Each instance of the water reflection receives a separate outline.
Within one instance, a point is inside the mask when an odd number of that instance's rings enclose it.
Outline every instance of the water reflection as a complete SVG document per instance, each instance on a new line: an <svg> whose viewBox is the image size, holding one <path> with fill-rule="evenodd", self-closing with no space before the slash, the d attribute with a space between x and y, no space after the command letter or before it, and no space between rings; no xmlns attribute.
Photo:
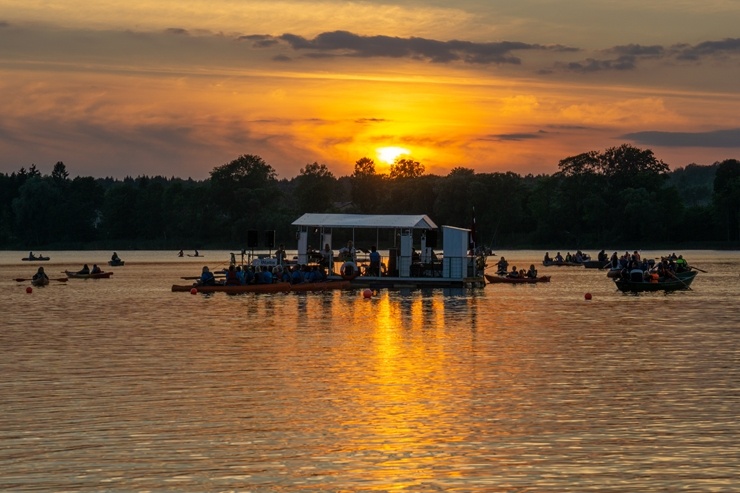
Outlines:
<svg viewBox="0 0 740 493"><path fill-rule="evenodd" d="M366 300L359 291L229 296L173 293L168 288L192 267L184 262L129 264L107 281L67 283L26 294L24 285L11 280L22 275L22 265L0 265L0 284L5 288L0 310L6 315L0 337L0 436L0 489L8 491L527 491L732 491L737 481L739 423L734 400L740 375L738 360L738 264L706 255L700 265L714 274L696 278L693 291L667 296L623 296L598 272L553 270L552 285L515 286L491 285L482 291L451 295L441 290L401 292L383 291ZM161 282L141 284L154 267ZM532 262L506 254L521 264Z"/></svg>

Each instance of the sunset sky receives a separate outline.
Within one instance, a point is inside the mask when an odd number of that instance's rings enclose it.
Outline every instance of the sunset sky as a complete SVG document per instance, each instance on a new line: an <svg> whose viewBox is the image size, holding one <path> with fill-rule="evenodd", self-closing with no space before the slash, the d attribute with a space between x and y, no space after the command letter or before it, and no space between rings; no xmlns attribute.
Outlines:
<svg viewBox="0 0 740 493"><path fill-rule="evenodd" d="M63 161L72 176L116 177L147 175L206 178L211 170L244 154L258 154L284 178L292 178L308 163L326 164L336 177L352 174L355 161L365 156L376 160L378 172L388 171L383 159L393 160L403 148L430 173L445 175L454 167L468 167L480 172L554 173L561 158L626 143L650 149L673 169L692 163L707 164L740 156L740 1L736 0L570 0L365 1L237 0L78 1L0 0L0 172L9 173L34 164L46 175L57 161Z"/></svg>

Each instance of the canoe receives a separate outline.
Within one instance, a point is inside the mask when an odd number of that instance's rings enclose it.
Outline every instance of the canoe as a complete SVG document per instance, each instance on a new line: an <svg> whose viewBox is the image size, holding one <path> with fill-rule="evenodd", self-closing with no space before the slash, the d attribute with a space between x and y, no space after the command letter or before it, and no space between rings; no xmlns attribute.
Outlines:
<svg viewBox="0 0 740 493"><path fill-rule="evenodd" d="M674 278L670 277L659 278L658 282L642 281L633 281L626 279L615 279L614 281L618 289L623 292L638 292L673 291L689 289L698 272L685 272Z"/></svg>
<svg viewBox="0 0 740 493"><path fill-rule="evenodd" d="M111 266L124 266L125 262L126 261L121 260L115 261L110 260L112 261L108 261L108 265Z"/></svg>
<svg viewBox="0 0 740 493"><path fill-rule="evenodd" d="M50 281L47 277L42 277L44 278L36 279L32 279L30 283L34 286L44 286L48 285Z"/></svg>
<svg viewBox="0 0 740 493"><path fill-rule="evenodd" d="M557 261L552 261L548 262L542 261L543 266L559 266L557 267L564 266L581 266L584 264L582 263L575 262Z"/></svg>
<svg viewBox="0 0 740 493"><path fill-rule="evenodd" d="M49 261L50 259L50 257L46 257L41 256L37 257L32 257L34 258L25 257L20 260L24 261Z"/></svg>
<svg viewBox="0 0 740 493"><path fill-rule="evenodd" d="M494 276L485 273L485 277L489 283L527 284L543 282L550 282L551 276L541 276L534 278L515 278Z"/></svg>
<svg viewBox="0 0 740 493"><path fill-rule="evenodd" d="M68 271L64 271L68 278L85 279L94 279L109 278L114 273L110 272L103 272L92 274L81 274L76 272Z"/></svg>
<svg viewBox="0 0 740 493"><path fill-rule="evenodd" d="M285 282L266 284L234 285L214 285L210 286L178 285L173 285L171 289L174 292L189 292L194 288L199 292L203 293L224 292L230 294L253 293L301 292L334 290L339 289L347 289L351 287L350 281L327 281L323 282L292 284Z"/></svg>

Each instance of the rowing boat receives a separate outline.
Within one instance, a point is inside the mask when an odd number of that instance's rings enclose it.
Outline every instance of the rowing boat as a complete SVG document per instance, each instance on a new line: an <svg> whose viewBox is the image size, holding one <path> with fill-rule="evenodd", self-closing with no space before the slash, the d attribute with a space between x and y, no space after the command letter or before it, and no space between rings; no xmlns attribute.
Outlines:
<svg viewBox="0 0 740 493"><path fill-rule="evenodd" d="M49 284L49 278L44 276L39 278L33 279L31 281L32 286L45 286Z"/></svg>
<svg viewBox="0 0 740 493"><path fill-rule="evenodd" d="M228 285L173 285L171 289L174 292L190 292L194 289L198 292L204 293L223 292L230 294L253 293L301 292L314 291L321 291L341 289L349 289L351 285L350 281L327 281L321 282L292 284L285 282L266 284Z"/></svg>
<svg viewBox="0 0 740 493"><path fill-rule="evenodd" d="M638 292L673 291L689 289L691 284L698 273L692 270L691 272L684 272L673 277L668 277L660 278L658 282L642 281L632 281L628 279L615 279L614 281L618 289L623 292Z"/></svg>
<svg viewBox="0 0 740 493"><path fill-rule="evenodd" d="M114 273L110 272L105 272L84 274L76 272L68 271L64 271L68 278L85 279L94 279L109 278Z"/></svg>
<svg viewBox="0 0 740 493"><path fill-rule="evenodd" d="M492 284L497 283L522 284L527 284L543 282L550 282L551 276L542 276L533 278L523 277L516 278L508 277L492 276L494 275L485 274L485 278Z"/></svg>
<svg viewBox="0 0 740 493"><path fill-rule="evenodd" d="M544 261L542 262L543 266L555 266L559 267L562 266L582 266L583 264L584 263L574 262L560 261L556 261L552 260L554 261Z"/></svg>

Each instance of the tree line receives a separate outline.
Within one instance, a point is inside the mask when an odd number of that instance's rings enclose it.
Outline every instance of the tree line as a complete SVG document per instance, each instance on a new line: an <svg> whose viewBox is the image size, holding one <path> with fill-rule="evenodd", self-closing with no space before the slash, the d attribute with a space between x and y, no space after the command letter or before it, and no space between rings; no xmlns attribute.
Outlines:
<svg viewBox="0 0 740 493"><path fill-rule="evenodd" d="M412 159L398 159L387 174L377 173L374 160L364 157L356 161L352 175L336 177L325 164L309 163L293 179L278 178L276 170L257 155L246 154L213 169L208 180L141 176L122 179L83 177L70 178L64 162L57 162L49 175L43 175L34 165L9 174L0 174L0 249L170 249L209 248L244 249L248 231L275 231L276 241L290 247L295 243L295 230L290 224L303 213L428 214L437 224L470 228L475 214L478 245L496 248L600 249L664 247L737 247L740 240L740 161L731 159L709 165L691 165L672 171L650 151L624 144L601 152L592 151L562 159L555 174L478 173L469 167L456 167L445 176L426 174L424 165Z"/></svg>

